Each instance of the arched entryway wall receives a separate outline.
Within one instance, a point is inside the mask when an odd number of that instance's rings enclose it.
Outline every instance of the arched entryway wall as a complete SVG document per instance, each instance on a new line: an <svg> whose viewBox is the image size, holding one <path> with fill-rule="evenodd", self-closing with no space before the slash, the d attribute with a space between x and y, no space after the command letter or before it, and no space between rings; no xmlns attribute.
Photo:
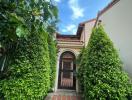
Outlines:
<svg viewBox="0 0 132 100"><path fill-rule="evenodd" d="M60 66L61 56L66 53L69 53L75 57L75 59L76 59L78 55L80 50L76 49L72 49L60 48L58 51L58 57L57 62L56 75L56 79L54 91L56 91L60 88L59 85L61 83L58 83L59 78L60 76L59 77L60 70ZM77 78L74 86L76 87L72 88L73 89L77 90L75 91L78 92L78 81ZM74 70L77 70L77 66L73 67L76 69ZM70 89L70 88L69 87L69 89Z"/></svg>

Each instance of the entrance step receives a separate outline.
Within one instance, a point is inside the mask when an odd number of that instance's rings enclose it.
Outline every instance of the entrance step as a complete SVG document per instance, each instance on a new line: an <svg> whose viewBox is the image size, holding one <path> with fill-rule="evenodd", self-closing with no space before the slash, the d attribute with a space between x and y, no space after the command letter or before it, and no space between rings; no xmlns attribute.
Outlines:
<svg viewBox="0 0 132 100"><path fill-rule="evenodd" d="M53 93L49 93L45 100L83 100L81 96L82 95L80 95L74 91L68 90L58 90L57 92Z"/></svg>

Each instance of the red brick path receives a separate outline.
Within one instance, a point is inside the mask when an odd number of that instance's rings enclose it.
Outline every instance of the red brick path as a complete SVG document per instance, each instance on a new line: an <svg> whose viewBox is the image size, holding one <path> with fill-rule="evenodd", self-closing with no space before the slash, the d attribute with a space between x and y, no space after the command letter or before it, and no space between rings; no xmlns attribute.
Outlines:
<svg viewBox="0 0 132 100"><path fill-rule="evenodd" d="M82 100L80 96L68 96L58 95L54 95L53 97L52 95L52 100Z"/></svg>

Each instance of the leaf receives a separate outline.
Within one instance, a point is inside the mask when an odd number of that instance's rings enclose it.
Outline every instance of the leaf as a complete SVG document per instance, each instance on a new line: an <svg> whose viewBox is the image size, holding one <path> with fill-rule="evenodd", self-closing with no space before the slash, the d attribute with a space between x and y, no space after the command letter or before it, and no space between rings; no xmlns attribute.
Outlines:
<svg viewBox="0 0 132 100"><path fill-rule="evenodd" d="M58 17L58 10L56 6L53 6L52 11L54 17L55 15L56 20Z"/></svg>
<svg viewBox="0 0 132 100"><path fill-rule="evenodd" d="M16 29L16 35L19 37L26 37L29 33L27 29L21 26L18 26Z"/></svg>
<svg viewBox="0 0 132 100"><path fill-rule="evenodd" d="M8 14L10 18L10 22L15 22L20 24L24 24L24 22L23 18L22 18L18 16L14 13L8 13Z"/></svg>

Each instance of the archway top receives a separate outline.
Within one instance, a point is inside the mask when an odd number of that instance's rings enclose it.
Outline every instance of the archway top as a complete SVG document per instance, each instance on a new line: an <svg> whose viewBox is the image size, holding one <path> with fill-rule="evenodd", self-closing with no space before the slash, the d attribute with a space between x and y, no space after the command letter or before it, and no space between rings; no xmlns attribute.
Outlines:
<svg viewBox="0 0 132 100"><path fill-rule="evenodd" d="M76 59L76 57L74 53L70 51L66 51L61 54L61 58L72 58Z"/></svg>
<svg viewBox="0 0 132 100"><path fill-rule="evenodd" d="M64 54L64 53L68 52L76 57L74 58L77 58L77 55L74 50L68 49L64 49L66 50L62 50L60 53L60 55Z"/></svg>

